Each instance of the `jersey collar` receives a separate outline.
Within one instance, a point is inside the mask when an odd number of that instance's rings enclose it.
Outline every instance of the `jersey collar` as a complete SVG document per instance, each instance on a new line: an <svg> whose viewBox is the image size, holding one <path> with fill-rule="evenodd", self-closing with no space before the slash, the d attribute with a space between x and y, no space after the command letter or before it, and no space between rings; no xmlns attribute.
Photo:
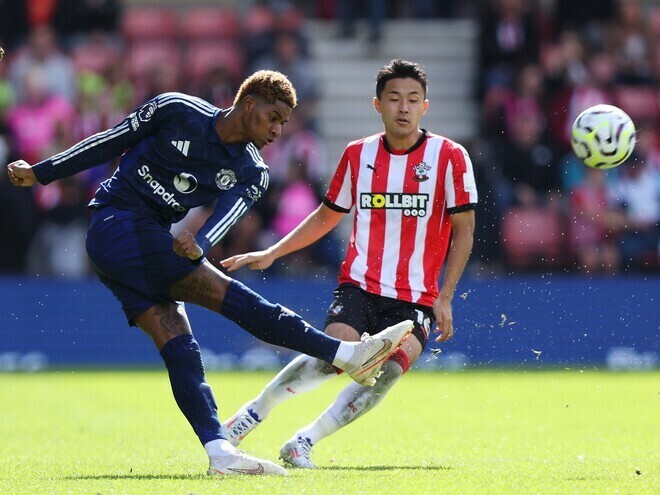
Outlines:
<svg viewBox="0 0 660 495"><path fill-rule="evenodd" d="M411 147L403 152L400 150L392 150L386 138L385 133L383 133L382 137L383 145L385 149L388 153L393 154L402 155L409 154L419 148L423 143L427 137L427 130L422 128L422 134L419 138L417 142Z"/></svg>

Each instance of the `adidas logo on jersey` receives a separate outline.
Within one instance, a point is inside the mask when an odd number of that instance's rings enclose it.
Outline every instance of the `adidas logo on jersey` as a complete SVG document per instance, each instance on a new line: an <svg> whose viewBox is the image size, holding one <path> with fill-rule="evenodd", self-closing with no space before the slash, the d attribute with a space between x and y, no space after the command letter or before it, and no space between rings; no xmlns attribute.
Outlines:
<svg viewBox="0 0 660 495"><path fill-rule="evenodd" d="M190 141L177 141L173 140L174 141L171 141L172 145L178 149L183 155L187 157L190 144Z"/></svg>

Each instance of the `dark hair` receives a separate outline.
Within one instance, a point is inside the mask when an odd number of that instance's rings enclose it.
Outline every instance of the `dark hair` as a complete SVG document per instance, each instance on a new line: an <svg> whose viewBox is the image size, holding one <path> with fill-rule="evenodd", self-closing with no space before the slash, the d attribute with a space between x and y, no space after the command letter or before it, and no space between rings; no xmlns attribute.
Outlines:
<svg viewBox="0 0 660 495"><path fill-rule="evenodd" d="M274 103L281 100L293 109L297 104L297 98L295 89L287 77L280 72L268 70L261 70L256 72L243 81L234 99L234 105L238 104L247 95L259 96L269 103Z"/></svg>
<svg viewBox="0 0 660 495"><path fill-rule="evenodd" d="M426 97L428 82L428 77L420 64L402 59L394 59L381 68L376 77L376 97L380 100L384 87L389 80L397 78L411 78L417 80L422 86L424 93L424 97Z"/></svg>

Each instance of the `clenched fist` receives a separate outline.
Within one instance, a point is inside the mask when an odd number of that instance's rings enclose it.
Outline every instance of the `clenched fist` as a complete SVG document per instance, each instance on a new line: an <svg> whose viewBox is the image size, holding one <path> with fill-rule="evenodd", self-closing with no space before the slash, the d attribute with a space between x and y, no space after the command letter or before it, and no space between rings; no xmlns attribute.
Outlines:
<svg viewBox="0 0 660 495"><path fill-rule="evenodd" d="M22 160L18 160L7 165L7 170L10 181L12 185L17 186L30 187L37 183L37 180L31 165Z"/></svg>

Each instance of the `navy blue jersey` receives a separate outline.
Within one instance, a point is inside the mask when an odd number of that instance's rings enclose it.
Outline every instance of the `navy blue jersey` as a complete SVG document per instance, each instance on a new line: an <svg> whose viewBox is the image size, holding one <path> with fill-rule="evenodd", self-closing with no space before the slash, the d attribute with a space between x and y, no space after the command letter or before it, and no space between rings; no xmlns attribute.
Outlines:
<svg viewBox="0 0 660 495"><path fill-rule="evenodd" d="M198 232L196 239L205 254L227 233L230 228L268 188L268 170L253 143L227 144L221 142L215 129L215 124L221 110L202 99L179 93L165 93L154 98L133 112L116 127L89 137L71 148L35 165L34 172L39 183L45 184L107 162L121 155L120 165L112 176L101 184L90 204L91 207L113 206L157 217L167 226L182 219L191 208L203 205L218 199L214 212Z"/></svg>

